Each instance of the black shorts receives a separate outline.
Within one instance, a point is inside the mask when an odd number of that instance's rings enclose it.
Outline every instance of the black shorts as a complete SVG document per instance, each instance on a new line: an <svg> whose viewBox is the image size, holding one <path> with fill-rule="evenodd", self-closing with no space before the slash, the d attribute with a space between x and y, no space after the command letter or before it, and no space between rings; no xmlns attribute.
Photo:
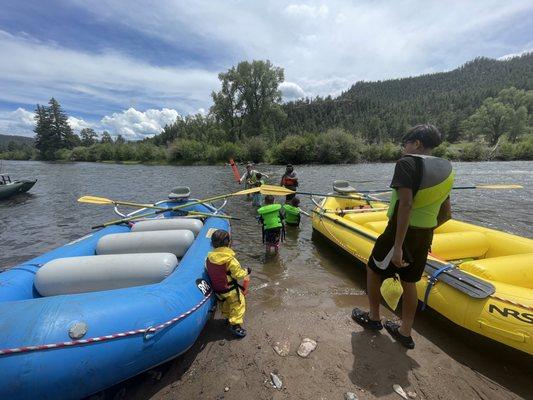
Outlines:
<svg viewBox="0 0 533 400"><path fill-rule="evenodd" d="M393 276L397 273L402 281L415 283L420 280L426 264L428 253L430 251L433 235L433 229L424 229L408 228L403 245L403 259L410 265L400 268L391 263L384 271L375 265L374 260L380 261L384 259L394 245L395 234L396 226L388 224L384 232L377 239L367 264L369 268L380 275L385 279Z"/></svg>
<svg viewBox="0 0 533 400"><path fill-rule="evenodd" d="M263 243L276 245L280 242L282 230L281 228L274 228L270 229L266 229L264 230Z"/></svg>

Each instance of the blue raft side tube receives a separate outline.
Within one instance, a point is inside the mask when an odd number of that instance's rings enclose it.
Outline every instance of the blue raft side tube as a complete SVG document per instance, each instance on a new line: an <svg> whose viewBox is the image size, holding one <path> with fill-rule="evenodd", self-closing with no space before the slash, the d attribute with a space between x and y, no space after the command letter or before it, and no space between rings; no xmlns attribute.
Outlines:
<svg viewBox="0 0 533 400"><path fill-rule="evenodd" d="M88 325L88 331L84 339L145 328L163 323L191 309L202 301L204 296L195 283L197 279L207 279L204 263L207 252L211 250L210 239L207 234L211 228L230 230L228 221L216 218L209 218L197 238L172 275L159 284L99 292L38 298L0 303L0 348L10 348L70 341L68 331L73 322L82 321ZM38 397L44 399L75 399L87 396L142 372L179 355L193 345L208 319L210 310L216 300L212 297L193 313L178 322L147 337L138 335L92 344L0 356L0 398L23 399ZM39 263L63 256L84 255L66 246L80 246L79 252L87 252L95 242L96 236L119 231L129 231L128 226L106 228L79 242L62 247L35 259ZM198 211L210 211L207 207L195 206Z"/></svg>

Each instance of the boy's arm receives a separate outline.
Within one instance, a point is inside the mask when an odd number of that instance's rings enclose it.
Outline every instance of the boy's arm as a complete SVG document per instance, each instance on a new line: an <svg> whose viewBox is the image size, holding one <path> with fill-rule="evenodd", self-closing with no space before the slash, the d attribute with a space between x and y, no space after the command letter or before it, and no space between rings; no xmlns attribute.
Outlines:
<svg viewBox="0 0 533 400"><path fill-rule="evenodd" d="M397 189L398 197L397 223L394 246L393 254L391 262L398 267L404 267L409 264L403 262L403 252L402 247L409 225L409 220L412 207L413 196L412 195L412 189L402 187Z"/></svg>
<svg viewBox="0 0 533 400"><path fill-rule="evenodd" d="M448 196L444 202L441 205L437 218L437 227L443 224L447 221L451 219L452 216L451 207L450 197Z"/></svg>
<svg viewBox="0 0 533 400"><path fill-rule="evenodd" d="M232 258L230 262L228 267L231 275L233 278L239 280L244 278L248 276L248 271L242 268L239 262L234 258Z"/></svg>

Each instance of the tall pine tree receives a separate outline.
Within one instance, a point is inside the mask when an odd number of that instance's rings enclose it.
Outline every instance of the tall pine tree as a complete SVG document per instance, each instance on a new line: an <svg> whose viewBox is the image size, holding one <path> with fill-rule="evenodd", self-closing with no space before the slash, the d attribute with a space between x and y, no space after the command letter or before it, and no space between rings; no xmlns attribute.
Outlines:
<svg viewBox="0 0 533 400"><path fill-rule="evenodd" d="M80 143L79 137L73 133L72 129L68 123L68 116L63 112L59 103L54 98L50 98L49 107L38 105L35 114L36 125L34 129L36 133L35 143L35 147L39 150L41 158L47 160L51 160L55 158L56 151L62 148L72 148Z"/></svg>

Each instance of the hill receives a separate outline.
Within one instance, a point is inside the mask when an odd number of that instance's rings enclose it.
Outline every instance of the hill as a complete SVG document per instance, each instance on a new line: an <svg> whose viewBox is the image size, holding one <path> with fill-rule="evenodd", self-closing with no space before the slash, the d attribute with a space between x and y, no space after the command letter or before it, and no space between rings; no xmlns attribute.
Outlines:
<svg viewBox="0 0 533 400"><path fill-rule="evenodd" d="M18 147L26 145L33 146L34 142L33 138L14 135L8 135L0 134L0 151L3 149L7 150L10 143L14 143L15 146Z"/></svg>
<svg viewBox="0 0 533 400"><path fill-rule="evenodd" d="M287 117L283 124L278 127L284 134L314 132L322 132L334 127L343 128L352 133L360 132L368 142L375 142L389 138L396 140L409 126L423 122L432 122L438 126L447 140L453 141L459 138L459 124L474 112L487 97L495 97L501 89L511 87L528 90L533 88L533 52L522 56L505 60L497 60L486 58L478 58L452 71L399 79L373 82L357 82L348 90L336 98L329 97L303 100L286 103L284 107Z"/></svg>

